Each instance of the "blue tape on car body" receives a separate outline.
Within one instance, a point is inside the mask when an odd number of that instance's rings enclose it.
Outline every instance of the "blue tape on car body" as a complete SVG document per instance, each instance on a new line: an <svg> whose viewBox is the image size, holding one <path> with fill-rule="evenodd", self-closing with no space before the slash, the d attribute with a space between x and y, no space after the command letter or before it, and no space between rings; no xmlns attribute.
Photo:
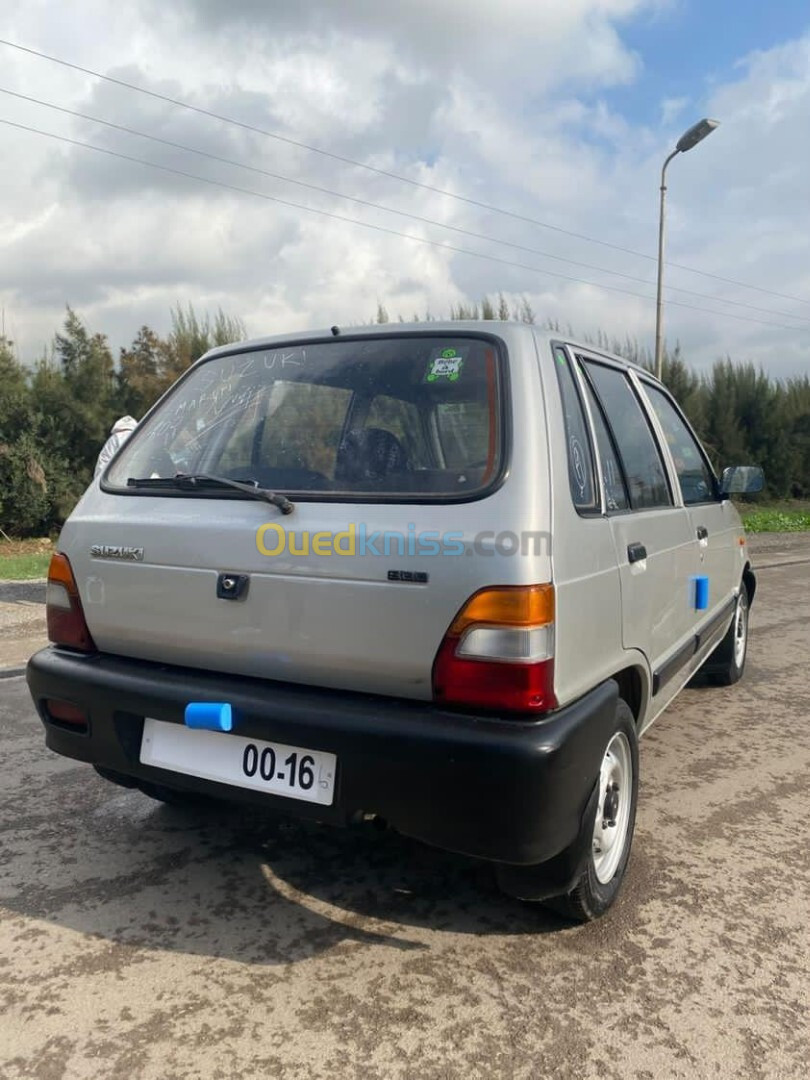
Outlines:
<svg viewBox="0 0 810 1080"><path fill-rule="evenodd" d="M695 595L695 609L699 611L707 609L709 602L709 578L706 576L696 576L694 579Z"/></svg>
<svg viewBox="0 0 810 1080"><path fill-rule="evenodd" d="M190 728L227 732L232 731L233 721L231 704L226 703L192 702L186 705L185 714L185 725Z"/></svg>

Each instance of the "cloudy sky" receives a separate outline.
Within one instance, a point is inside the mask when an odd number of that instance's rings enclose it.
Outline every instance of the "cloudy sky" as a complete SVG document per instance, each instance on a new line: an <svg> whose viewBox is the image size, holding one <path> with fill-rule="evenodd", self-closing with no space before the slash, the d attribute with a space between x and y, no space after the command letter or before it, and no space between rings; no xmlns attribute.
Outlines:
<svg viewBox="0 0 810 1080"><path fill-rule="evenodd" d="M105 0L30 0L5 13L0 34L5 40L240 122L230 124L0 43L0 119L125 155L119 158L0 123L0 300L6 331L29 362L42 352L69 304L116 346L129 343L143 322L165 332L175 302L242 316L252 335L369 321L381 301L391 314L445 313L451 305L503 291L512 303L526 295L540 319L553 318L581 335L599 330L652 345L659 172L663 158L685 128L704 115L721 120L717 133L670 166L667 333L699 367L722 355L755 360L779 376L810 370L810 13L805 0L338 0L134 0L114 6ZM9 91L152 136L152 140L10 95Z"/></svg>

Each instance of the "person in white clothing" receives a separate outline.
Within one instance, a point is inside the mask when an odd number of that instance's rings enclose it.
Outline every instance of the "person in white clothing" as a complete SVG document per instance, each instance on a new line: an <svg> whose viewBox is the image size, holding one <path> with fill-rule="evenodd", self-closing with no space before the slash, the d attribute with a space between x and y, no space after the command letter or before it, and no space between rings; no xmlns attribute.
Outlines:
<svg viewBox="0 0 810 1080"><path fill-rule="evenodd" d="M113 425L110 435L99 454L94 471L94 477L98 476L129 437L139 421L128 415L118 419Z"/></svg>

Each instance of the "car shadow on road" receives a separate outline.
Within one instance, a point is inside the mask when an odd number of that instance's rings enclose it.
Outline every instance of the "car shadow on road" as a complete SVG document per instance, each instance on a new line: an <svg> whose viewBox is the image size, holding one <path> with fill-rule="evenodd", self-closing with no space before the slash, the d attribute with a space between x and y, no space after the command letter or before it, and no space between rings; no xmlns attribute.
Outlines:
<svg viewBox="0 0 810 1080"><path fill-rule="evenodd" d="M22 914L134 948L162 948L261 964L294 963L346 941L382 945L399 950L426 950L443 933L478 935L560 934L572 926L541 907L512 900L498 892L491 868L473 860L434 850L369 824L345 830L285 819L223 804L194 811L161 806L137 792L112 789L91 775L87 780L86 805L58 825L43 830L48 870L44 876L20 875L19 892L4 904Z"/></svg>

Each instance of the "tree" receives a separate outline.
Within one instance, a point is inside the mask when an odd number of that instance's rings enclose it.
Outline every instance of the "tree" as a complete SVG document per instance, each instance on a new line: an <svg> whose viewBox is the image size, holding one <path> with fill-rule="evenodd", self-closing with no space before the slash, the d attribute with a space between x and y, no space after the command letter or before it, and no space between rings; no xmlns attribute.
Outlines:
<svg viewBox="0 0 810 1080"><path fill-rule="evenodd" d="M116 386L114 360L105 335L98 333L91 335L80 317L69 306L62 331L55 336L54 352L63 384L56 390L55 399L60 407L62 423L60 436L55 443L69 461L74 461L89 468L108 434L115 417L116 407Z"/></svg>
<svg viewBox="0 0 810 1080"><path fill-rule="evenodd" d="M520 301L517 313L519 320L528 324L534 324L536 320L535 314L532 306L527 297L523 296Z"/></svg>
<svg viewBox="0 0 810 1080"><path fill-rule="evenodd" d="M190 303L185 310L178 304L171 312L172 328L163 346L161 371L167 386L173 382L189 367L211 348L246 339L247 333L244 324L240 319L228 316L220 309L215 316L213 327L208 315L198 316Z"/></svg>
<svg viewBox="0 0 810 1080"><path fill-rule="evenodd" d="M139 331L131 347L120 351L118 378L119 390L118 394L119 412L140 419L167 387L168 381L163 369L166 345L153 330L144 325Z"/></svg>
<svg viewBox="0 0 810 1080"><path fill-rule="evenodd" d="M25 432L32 429L31 397L26 370L14 355L12 342L4 337L0 337L0 442L11 443L15 441Z"/></svg>
<svg viewBox="0 0 810 1080"><path fill-rule="evenodd" d="M30 434L26 433L13 443L0 443L0 518L3 530L9 535L24 536L41 531L48 517L49 503L46 476L37 458L37 446Z"/></svg>

